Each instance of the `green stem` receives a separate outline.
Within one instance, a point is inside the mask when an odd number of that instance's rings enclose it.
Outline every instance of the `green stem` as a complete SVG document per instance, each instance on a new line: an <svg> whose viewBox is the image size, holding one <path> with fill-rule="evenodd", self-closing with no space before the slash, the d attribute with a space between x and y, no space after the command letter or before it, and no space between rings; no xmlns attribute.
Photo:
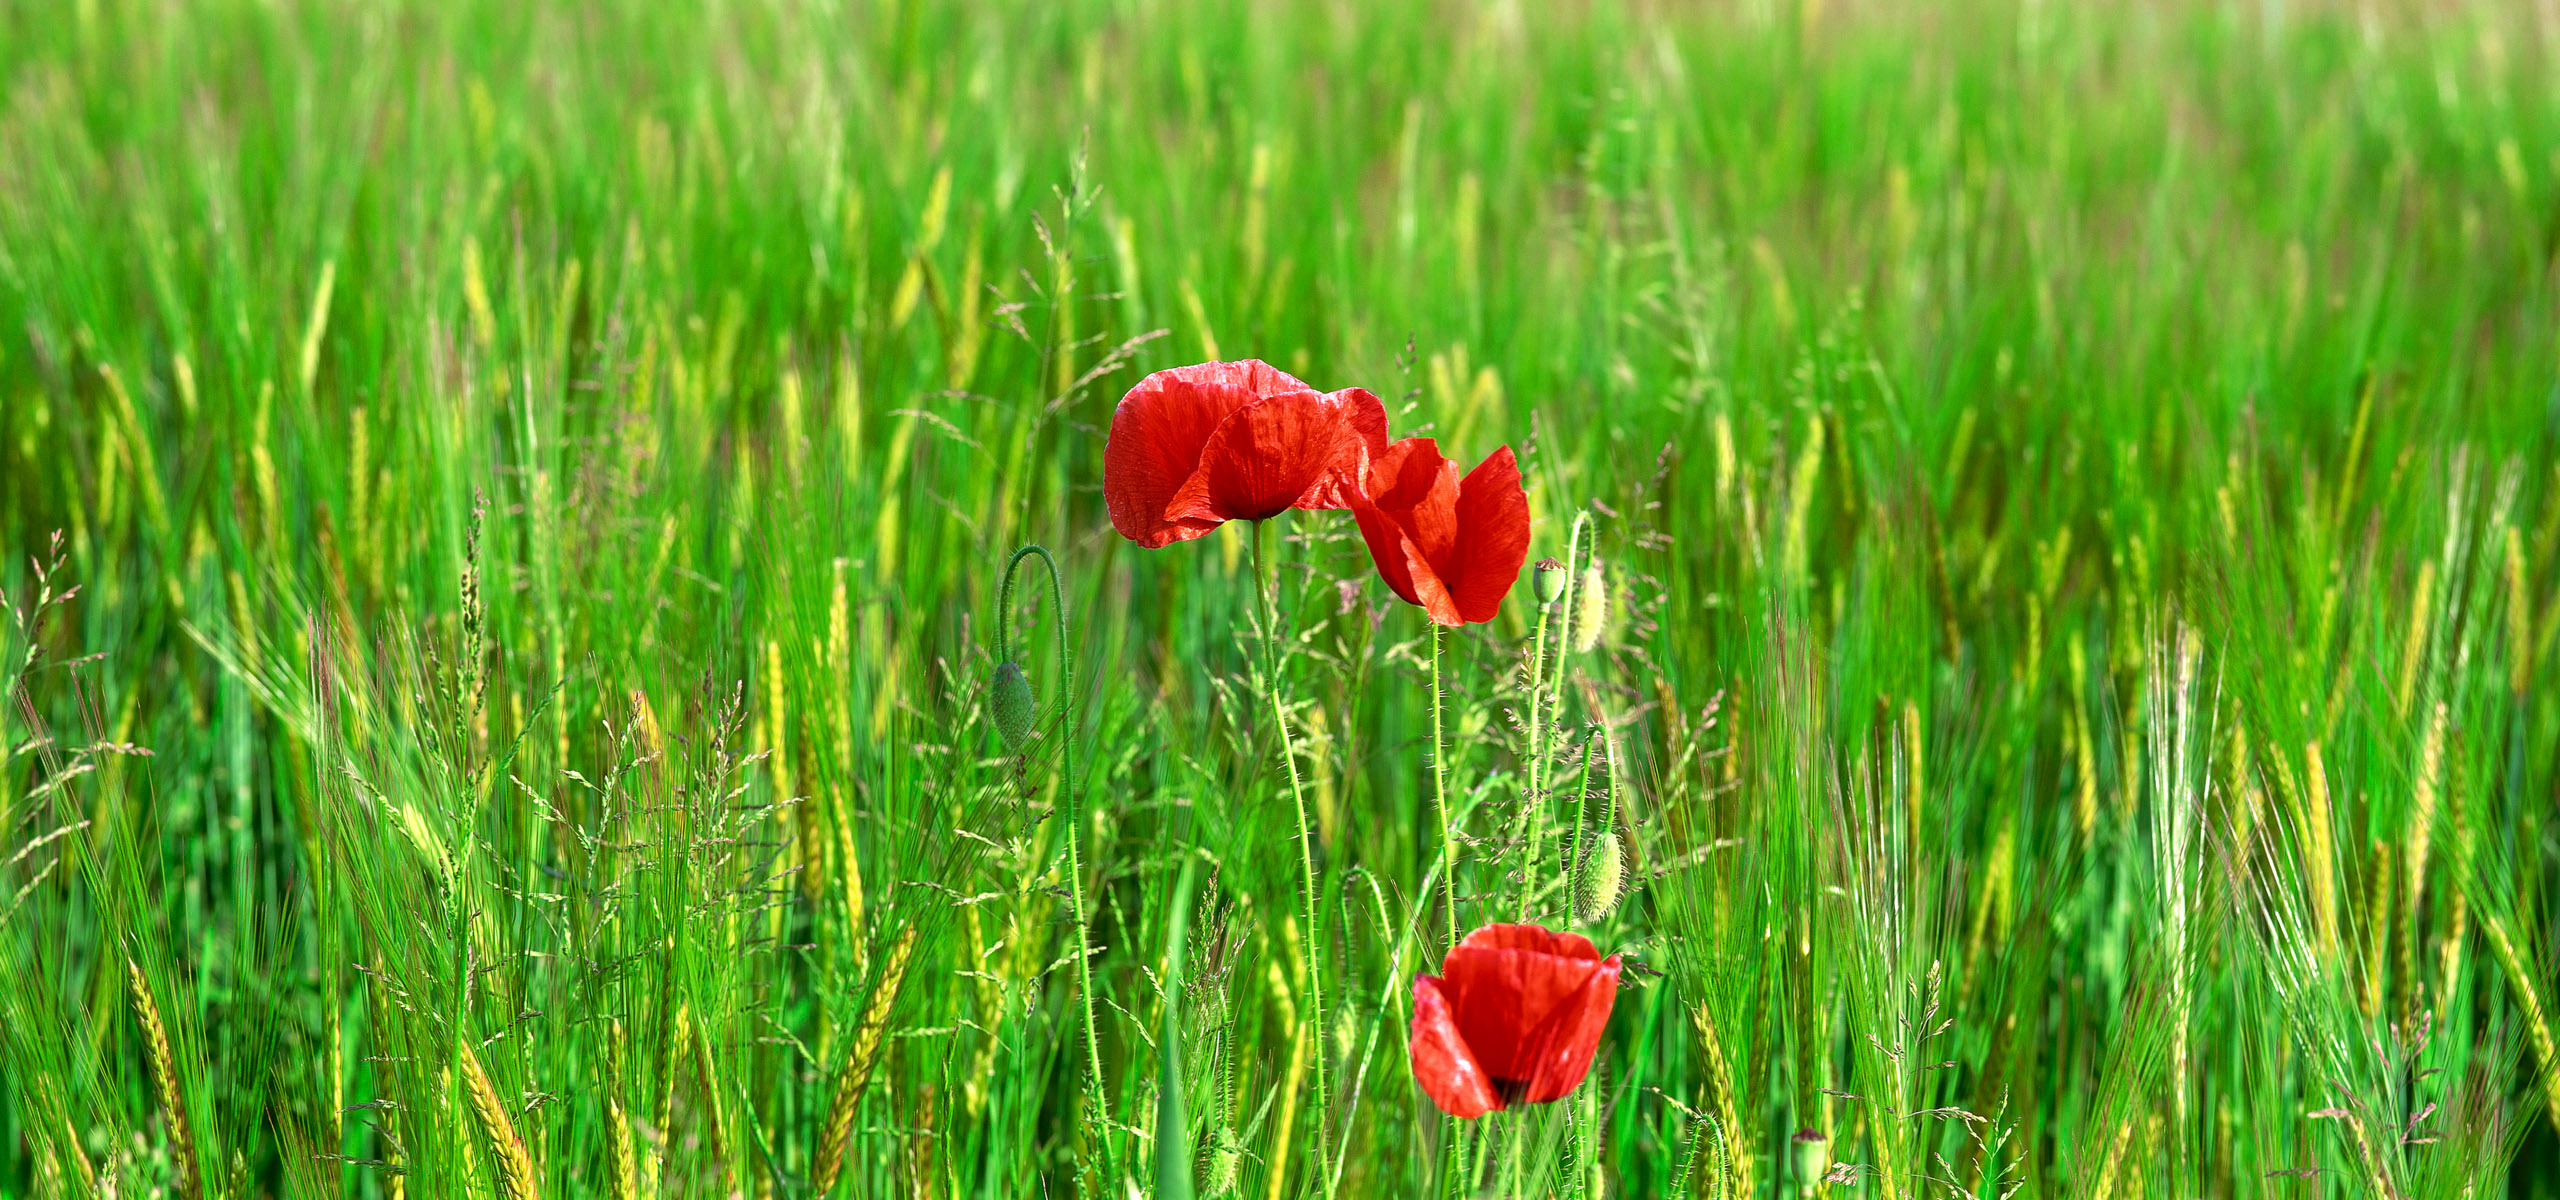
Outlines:
<svg viewBox="0 0 2560 1200"><path fill-rule="evenodd" d="M1529 684L1529 751L1527 769L1527 802L1524 806L1528 827L1518 917L1523 923L1530 918L1538 874L1537 865L1542 852L1546 808L1543 787L1546 751L1540 695L1545 668L1546 641L1554 604L1541 604L1536 628Z"/></svg>
<svg viewBox="0 0 2560 1200"><path fill-rule="evenodd" d="M1432 657L1432 723L1433 751L1431 757L1435 795L1440 821L1443 850L1450 867L1444 877L1449 945L1454 949L1459 937L1458 893L1456 875L1457 856L1447 790L1445 761L1447 753L1444 725L1442 659L1443 627L1434 621L1431 635Z"/></svg>
<svg viewBox="0 0 2560 1200"><path fill-rule="evenodd" d="M1531 794L1541 820L1550 812L1548 790L1552 785L1554 735L1560 722L1561 684L1570 650L1571 617L1581 584L1578 563L1590 514L1587 510L1577 513L1570 528L1564 566L1566 586L1556 605L1546 606L1541 613L1538 663L1532 677L1530 702L1532 735ZM1544 635L1551 613L1560 618L1559 644L1551 679L1544 663ZM1568 884L1579 860L1566 863ZM1526 889L1534 896L1536 887ZM1576 852L1580 850L1578 830Z"/></svg>
<svg viewBox="0 0 2560 1200"><path fill-rule="evenodd" d="M1318 924L1319 882L1312 854L1317 831L1310 822L1294 744L1279 684L1280 646L1271 593L1271 579L1264 551L1266 521L1254 521L1251 543L1256 600L1263 637L1265 690L1283 747L1283 758L1297 815L1301 843L1304 890L1305 936L1302 943L1309 990L1309 1016L1315 1091L1314 1120L1317 1149L1317 1173L1327 1197L1332 1194L1333 1173L1326 1168L1331 1157L1327 1121L1329 1099L1325 1058L1320 945L1322 941ZM1285 1171L1285 1164L1273 1163L1272 1170Z"/></svg>
<svg viewBox="0 0 2560 1200"><path fill-rule="evenodd" d="M1009 559L1000 591L997 651L999 658L1009 661L1013 590L1016 571L1025 558L1036 556L1045 565L1058 625L1054 635L1058 674L1059 734L1063 788L1066 795L1067 867L1078 951L1076 959L1089 1067L1089 1104L1097 1115L1106 1175L1114 1158L1107 1115L1092 978L1088 918L1083 894L1079 843L1081 818L1080 785L1073 768L1074 724L1072 718L1073 688L1067 617L1059 571L1050 553L1038 544L1021 546Z"/></svg>

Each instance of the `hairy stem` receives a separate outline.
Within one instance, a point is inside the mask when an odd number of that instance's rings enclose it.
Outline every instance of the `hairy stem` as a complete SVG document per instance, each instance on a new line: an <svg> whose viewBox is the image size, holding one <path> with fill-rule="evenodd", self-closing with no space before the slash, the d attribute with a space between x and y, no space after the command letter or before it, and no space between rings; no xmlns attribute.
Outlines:
<svg viewBox="0 0 2560 1200"><path fill-rule="evenodd" d="M1280 687L1280 644L1271 592L1273 585L1264 546L1267 521L1254 521L1251 541L1255 591L1263 641L1265 691L1283 748L1283 758L1299 825L1304 889L1304 938L1302 942L1308 985L1308 1027L1313 1038L1311 1053L1315 1092L1314 1118L1317 1152L1317 1173L1326 1195L1332 1195L1333 1173L1325 1168L1330 1156L1327 1127L1328 1102L1326 1065L1323 1041L1323 997L1318 910L1321 891L1312 852L1317 831L1310 821L1295 748ZM1271 1169L1283 1171L1286 1165L1274 1162Z"/></svg>
<svg viewBox="0 0 2560 1200"><path fill-rule="evenodd" d="M1053 635L1056 650L1061 768L1066 804L1067 870L1077 943L1076 962L1088 1063L1089 1103L1096 1114L1107 1117L1090 960L1092 955L1080 860L1081 788L1073 766L1074 733L1072 673L1068 623L1059 571L1051 554L1037 543L1020 547L1008 562L1000 592L998 656L1001 660L1011 653L1012 598L1016 571L1025 559L1036 556L1045 567L1058 626ZM1113 1155L1107 1118L1099 1121L1107 1175Z"/></svg>

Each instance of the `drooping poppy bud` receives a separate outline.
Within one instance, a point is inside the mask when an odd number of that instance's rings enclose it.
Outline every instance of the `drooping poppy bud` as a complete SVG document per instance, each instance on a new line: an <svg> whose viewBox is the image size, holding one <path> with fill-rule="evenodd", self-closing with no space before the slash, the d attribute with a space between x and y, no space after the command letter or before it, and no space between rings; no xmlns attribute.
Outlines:
<svg viewBox="0 0 2560 1200"><path fill-rule="evenodd" d="M1023 672L1017 664L1009 661L1000 664L995 670L990 689L990 705L994 724L1009 750L1018 752L1029 735L1035 718L1036 702Z"/></svg>
<svg viewBox="0 0 2560 1200"><path fill-rule="evenodd" d="M1603 959L1586 938L1530 925L1490 924L1476 930L1444 957L1442 977L1416 976L1409 1053L1413 1074L1437 1107L1454 1116L1469 1119L1514 1103L1547 1103L1568 1095L1587 1074L1615 999L1622 962L1616 955Z"/></svg>
<svg viewBox="0 0 2560 1200"><path fill-rule="evenodd" d="M1576 594L1569 619L1569 630L1573 649L1578 653L1588 653L1598 645L1606 631L1610 609L1605 576L1595 561L1583 571L1576 588Z"/></svg>
<svg viewBox="0 0 2560 1200"><path fill-rule="evenodd" d="M1387 446L1387 418L1381 401L1363 388L1323 393L1259 360L1201 363L1152 373L1129 390L1116 408L1105 449L1104 499L1116 531L1152 549L1203 536L1228 519L1265 519L1292 508L1342 509L1370 457Z"/></svg>
<svg viewBox="0 0 2560 1200"><path fill-rule="evenodd" d="M1542 606L1551 605L1559 599L1563 592L1567 574L1566 565L1551 557L1542 559L1533 568L1533 586L1537 601Z"/></svg>
<svg viewBox="0 0 2560 1200"><path fill-rule="evenodd" d="M1350 506L1382 578L1400 598L1424 608L1431 620L1447 626L1493 620L1524 565L1530 534L1528 504L1512 449L1500 447L1461 479L1456 464L1442 456L1431 438L1409 438L1394 443L1369 463L1365 488L1350 494Z"/></svg>
<svg viewBox="0 0 2560 1200"><path fill-rule="evenodd" d="M1625 851L1614 831L1605 831L1598 834L1586 851L1576 876L1573 903L1575 922L1585 925L1596 924L1615 909L1624 892L1625 870Z"/></svg>

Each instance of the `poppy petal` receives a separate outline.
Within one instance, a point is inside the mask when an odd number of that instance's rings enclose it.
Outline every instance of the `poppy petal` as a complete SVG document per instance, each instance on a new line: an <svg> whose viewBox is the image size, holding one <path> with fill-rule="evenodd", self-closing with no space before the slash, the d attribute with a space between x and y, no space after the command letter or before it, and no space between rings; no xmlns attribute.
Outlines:
<svg viewBox="0 0 2560 1200"><path fill-rule="evenodd" d="M1522 1039L1520 1058L1514 1065L1525 1085L1524 1100L1542 1104L1563 1098L1579 1086L1587 1074L1608 1021L1620 979L1621 958L1614 955L1601 962L1580 991L1564 1000L1539 1026Z"/></svg>
<svg viewBox="0 0 2560 1200"><path fill-rule="evenodd" d="M1350 507L1350 499L1359 492L1369 464L1389 446L1387 414L1381 401L1367 389L1354 387L1328 394L1327 399L1335 405L1342 420L1349 425L1356 440L1335 463L1333 469L1299 497L1294 507L1313 510L1336 510Z"/></svg>
<svg viewBox="0 0 2560 1200"><path fill-rule="evenodd" d="M1344 420L1344 409L1330 397L1308 390L1264 398L1233 411L1217 425L1200 451L1198 468L1171 497L1163 513L1166 521L1265 519L1295 507L1302 497L1321 489L1345 459L1356 461L1362 445L1358 431Z"/></svg>
<svg viewBox="0 0 2560 1200"><path fill-rule="evenodd" d="M1544 1032L1551 1021L1564 1020L1564 1028L1579 1028L1572 1010L1596 1002L1605 1005L1615 999L1614 967L1605 995L1596 994L1591 985L1604 966L1586 939L1530 927L1497 925L1481 930L1450 951L1444 960L1444 989L1456 1014L1459 1030L1486 1072L1499 1081L1533 1083L1554 1035Z"/></svg>
<svg viewBox="0 0 2560 1200"><path fill-rule="evenodd" d="M1202 536L1215 527L1216 520L1198 517L1168 518L1165 514L1176 493L1198 472L1201 454L1219 424L1238 409L1266 396L1310 390L1302 382L1257 360L1205 363L1154 372L1129 389L1115 410L1105 452L1105 499L1115 530L1149 549Z"/></svg>
<svg viewBox="0 0 2560 1200"><path fill-rule="evenodd" d="M1529 508L1514 454L1507 445L1495 451L1467 475L1456 490L1455 525L1467 533L1455 549L1457 559L1446 579L1459 621L1475 623L1493 620L1518 578L1525 561L1530 538Z"/></svg>
<svg viewBox="0 0 2560 1200"><path fill-rule="evenodd" d="M1410 1026L1409 1058L1415 1078L1437 1107L1453 1116L1472 1119L1504 1106L1488 1077L1459 1033L1440 980L1429 976L1416 976L1413 993L1414 1011Z"/></svg>

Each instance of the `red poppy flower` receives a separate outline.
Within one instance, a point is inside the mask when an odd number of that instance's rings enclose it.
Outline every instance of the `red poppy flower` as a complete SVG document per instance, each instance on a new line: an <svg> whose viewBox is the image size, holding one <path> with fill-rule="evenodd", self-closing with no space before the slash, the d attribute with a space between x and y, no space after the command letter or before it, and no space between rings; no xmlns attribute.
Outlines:
<svg viewBox="0 0 2560 1200"><path fill-rule="evenodd" d="M1380 574L1400 598L1424 608L1431 619L1446 626L1491 621L1525 563L1530 534L1528 505L1512 450L1506 446L1495 451L1462 479L1455 463L1441 456L1432 438L1411 438L1397 441L1372 458L1365 474L1366 489L1350 496L1350 505Z"/></svg>
<svg viewBox="0 0 2560 1200"><path fill-rule="evenodd" d="M1456 1117L1472 1118L1513 1103L1548 1103L1568 1095L1586 1076L1614 1001L1622 965L1619 955L1602 959L1588 939L1531 925L1489 924L1476 930L1445 956L1442 977L1416 976L1409 1053L1415 1078L1439 1108Z"/></svg>
<svg viewBox="0 0 2560 1200"><path fill-rule="evenodd" d="M1259 360L1206 363L1160 371L1145 377L1126 394L1115 411L1105 451L1105 501L1114 526L1124 536L1150 549L1203 536L1225 520L1269 518L1292 508L1335 509L1346 507L1345 480L1356 482L1369 457L1387 446L1387 418L1381 402L1364 388L1322 393Z"/></svg>

